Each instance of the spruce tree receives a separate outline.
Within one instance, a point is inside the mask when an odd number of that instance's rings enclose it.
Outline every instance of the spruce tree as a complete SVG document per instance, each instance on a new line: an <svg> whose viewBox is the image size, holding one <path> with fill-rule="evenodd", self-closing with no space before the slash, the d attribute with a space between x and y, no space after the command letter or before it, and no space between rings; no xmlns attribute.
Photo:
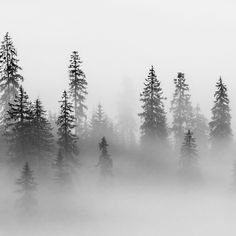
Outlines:
<svg viewBox="0 0 236 236"><path fill-rule="evenodd" d="M18 92L19 86L20 86L20 82L23 81L23 76L19 74L19 72L22 68L18 65L17 52L14 46L11 38L7 32L2 42L0 49L0 91L1 95L0 100L0 104L2 111L2 117L3 119L8 109L8 104L13 101Z"/></svg>
<svg viewBox="0 0 236 236"><path fill-rule="evenodd" d="M86 78L84 73L81 69L81 63L82 63L80 59L77 51L73 51L71 56L69 68L70 83L69 84L69 91L72 98L75 119L75 133L77 136L82 134L82 124L86 116L85 110L87 109L87 106L84 104L87 93L87 83Z"/></svg>
<svg viewBox="0 0 236 236"><path fill-rule="evenodd" d="M32 107L32 125L33 143L35 151L35 153L38 159L39 164L42 164L42 160L43 162L53 150L53 140L52 129L50 124L46 116L46 112L43 108L41 101L37 98L36 100Z"/></svg>
<svg viewBox="0 0 236 236"><path fill-rule="evenodd" d="M182 138L183 140L185 130L192 128L192 120L193 116L191 103L190 101L189 86L186 82L186 80L183 73L179 72L176 79L174 79L175 89L173 97L173 99L171 102L171 106L170 110L173 114L172 130L174 134L176 147L177 148L180 146L181 142Z"/></svg>
<svg viewBox="0 0 236 236"><path fill-rule="evenodd" d="M13 103L9 103L9 109L6 116L5 121L5 131L4 135L9 145L9 155L18 161L23 161L27 160L32 153L32 143L33 145L32 138L32 117L33 119L31 108L31 104L29 101L27 93L26 93L21 85L18 95L16 95Z"/></svg>
<svg viewBox="0 0 236 236"><path fill-rule="evenodd" d="M17 202L18 206L22 208L25 212L25 213L29 213L33 210L37 203L36 199L35 198L34 193L36 189L36 185L37 185L34 179L33 172L30 168L28 164L28 162L26 162L24 166L22 171L21 176L17 181L16 184L20 186L20 188L18 191L21 195Z"/></svg>
<svg viewBox="0 0 236 236"><path fill-rule="evenodd" d="M62 97L60 109L60 113L57 120L58 130L58 142L59 148L63 154L65 160L70 162L74 162L76 161L75 156L78 155L77 143L78 139L76 135L72 133L74 128L75 128L74 121L75 119L73 113L73 107L69 100L69 97L66 91L64 91Z"/></svg>
<svg viewBox="0 0 236 236"><path fill-rule="evenodd" d="M108 145L106 140L104 136L101 140L101 142L99 144L99 149L101 152L99 159L98 166L100 166L101 175L105 177L106 176L110 176L112 173L112 166L113 164L107 149Z"/></svg>
<svg viewBox="0 0 236 236"><path fill-rule="evenodd" d="M212 143L212 147L213 149L217 149L226 148L232 139L231 120L230 109L229 104L229 100L227 92L227 88L225 84L223 82L221 76L219 80L216 84L217 89L214 95L215 99L213 108L211 109L212 113L212 116L210 124L209 122L210 134L210 139Z"/></svg>
<svg viewBox="0 0 236 236"><path fill-rule="evenodd" d="M143 92L140 95L141 99L140 100L143 104L142 106L143 112L138 115L141 117L142 123L141 128L142 140L149 141L158 138L161 140L165 140L167 137L166 113L164 109L164 105L163 100L164 100L162 88L160 86L160 82L157 78L153 65L149 72L148 76L145 80Z"/></svg>

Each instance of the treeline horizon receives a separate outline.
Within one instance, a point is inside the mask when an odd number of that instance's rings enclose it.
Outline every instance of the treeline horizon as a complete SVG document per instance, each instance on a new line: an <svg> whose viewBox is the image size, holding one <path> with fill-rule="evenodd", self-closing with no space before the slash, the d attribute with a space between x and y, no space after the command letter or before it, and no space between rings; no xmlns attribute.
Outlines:
<svg viewBox="0 0 236 236"><path fill-rule="evenodd" d="M22 175L18 182L23 189L24 195L23 199L28 199L30 194L35 188L31 166L39 172L54 170L57 182L62 186L71 182L72 174L81 165L81 161L98 156L93 162L100 170L101 179L112 179L114 163L112 157L121 156L137 156L141 159L151 159L158 160L159 167L167 165L165 158L170 162L174 159L178 159L178 166L180 177L195 180L200 178L200 168L197 161L204 156L224 156L232 148L233 140L233 135L231 127L231 117L227 87L220 76L216 84L216 90L214 96L214 104L211 110L212 116L209 122L202 113L199 105L193 108L189 87L184 74L180 71L174 81L175 88L171 102L171 109L167 111L164 104L165 99L161 84L152 65L144 82L144 87L140 94L141 111L138 115L141 121L140 132L140 138L137 142L135 135L135 119L128 104L129 94L126 95L127 102L116 123L109 118L103 110L102 104L98 103L97 111L88 120L86 100L88 84L86 76L81 67L82 63L78 51L73 51L70 57L68 69L68 77L69 91L63 90L59 105L60 111L58 115L47 113L40 99L31 101L23 86L24 77L19 73L22 69L19 65L17 53L9 33L6 33L0 47L0 80L1 132L1 149L4 156L3 162L10 163L19 168L23 168ZM173 116L172 124L168 126L167 117L168 112ZM24 200L24 205L28 201Z"/></svg>

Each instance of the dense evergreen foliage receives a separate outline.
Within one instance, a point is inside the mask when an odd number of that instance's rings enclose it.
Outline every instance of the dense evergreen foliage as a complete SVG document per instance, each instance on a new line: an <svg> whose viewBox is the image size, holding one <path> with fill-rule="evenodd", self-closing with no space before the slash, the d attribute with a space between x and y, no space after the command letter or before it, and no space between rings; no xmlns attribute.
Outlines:
<svg viewBox="0 0 236 236"><path fill-rule="evenodd" d="M75 119L75 133L77 136L82 134L83 125L84 119L85 121L86 115L85 110L87 110L87 106L84 104L87 93L87 83L84 72L81 69L81 63L82 63L80 59L77 51L73 51L71 56L69 68L69 74L70 78L69 89L72 100L74 104L73 106Z"/></svg>
<svg viewBox="0 0 236 236"><path fill-rule="evenodd" d="M2 42L0 49L0 91L1 95L0 99L0 103L2 111L2 116L3 118L8 109L8 104L14 100L15 96L16 94L17 96L18 89L20 85L20 82L23 81L23 77L19 72L22 68L18 65L17 52L14 46L11 38L9 34L10 33L6 33Z"/></svg>
<svg viewBox="0 0 236 236"><path fill-rule="evenodd" d="M24 90L22 86L19 89L19 93L15 97L14 101L11 103L9 103L9 109L5 121L5 136L7 141L9 145L9 155L13 158L18 161L22 161L29 160L32 154L32 147L33 143L32 136L33 138L32 127L32 119L33 117L31 109L31 104L27 94Z"/></svg>
<svg viewBox="0 0 236 236"><path fill-rule="evenodd" d="M77 143L78 139L76 135L73 132L73 131L75 127L74 122L75 118L73 114L73 107L70 101L69 102L69 97L66 91L64 91L62 97L60 109L60 113L57 120L58 130L58 142L57 142L62 154L61 154L65 159L66 161L70 161L74 162L76 161L75 156L78 155L78 148Z"/></svg>
<svg viewBox="0 0 236 236"><path fill-rule="evenodd" d="M141 98L141 102L143 103L142 107L143 111L138 115L142 118L141 132L143 141L149 141L158 138L162 140L167 138L167 133L166 114L164 110L164 105L163 101L164 99L162 89L160 86L160 82L157 78L153 65L149 72L148 76L145 80L143 92L140 94Z"/></svg>
<svg viewBox="0 0 236 236"><path fill-rule="evenodd" d="M211 109L212 113L212 118L210 124L209 122L210 132L210 137L212 144L212 148L214 149L218 147L219 148L228 146L232 138L231 121L230 109L229 104L229 100L227 92L227 88L225 84L223 82L221 76L220 78L216 85L217 90L216 91L214 95L215 99L213 108Z"/></svg>
<svg viewBox="0 0 236 236"><path fill-rule="evenodd" d="M41 102L40 99L36 99L36 100L32 107L32 124L33 142L35 154L38 158L39 163L41 163L52 153L53 149L53 140L52 129L50 124L46 116L46 111L44 110Z"/></svg>

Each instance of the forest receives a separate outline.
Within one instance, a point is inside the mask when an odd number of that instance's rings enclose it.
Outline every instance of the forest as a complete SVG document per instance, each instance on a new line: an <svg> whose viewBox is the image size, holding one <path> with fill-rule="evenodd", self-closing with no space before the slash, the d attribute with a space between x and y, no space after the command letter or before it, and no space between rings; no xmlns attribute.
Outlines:
<svg viewBox="0 0 236 236"><path fill-rule="evenodd" d="M147 76L143 80L143 90L134 92L140 94L140 112L135 117L131 114L127 95L127 103L116 121L110 118L104 109L101 100L97 104L97 109L89 114L89 108L86 103L86 99L94 94L88 94L89 80L83 70L83 63L78 51L73 51L68 57L68 86L68 90L61 91L61 98L58 98L58 113L46 111L40 97L32 101L24 87L24 79L17 51L10 34L6 33L1 43L0 50L0 138L1 158L0 162L2 194L0 201L4 200L0 207L6 210L7 218L11 218L12 214L19 220L20 224L26 224L30 219L34 222L38 222L41 215L46 215L51 218L58 217L71 228L69 221L73 221L76 207L83 212L83 208L94 203L96 211L100 211L97 197L104 204L125 204L125 200L120 201L116 199L117 191L128 188L137 191L140 187L143 194L150 189L161 189L171 195L170 189L175 190L181 189L188 192L194 189L209 189L221 186L225 192L233 193L236 189L236 167L234 157L234 142L231 124L231 110L227 87L222 77L216 78L215 94L209 94L212 98L211 118L209 121L202 112L199 104L194 106L191 100L190 87L184 73L179 71L173 79L174 88L170 110L166 109L164 103L166 99L161 82L153 64L147 70ZM140 128L136 128L136 117L140 120ZM28 232L34 228L33 222ZM90 201L83 204L84 198ZM129 205L134 212L135 206ZM84 212L83 218L89 218ZM108 199L110 193L113 197ZM41 226L40 230L45 231ZM77 206L79 201L81 205Z"/></svg>

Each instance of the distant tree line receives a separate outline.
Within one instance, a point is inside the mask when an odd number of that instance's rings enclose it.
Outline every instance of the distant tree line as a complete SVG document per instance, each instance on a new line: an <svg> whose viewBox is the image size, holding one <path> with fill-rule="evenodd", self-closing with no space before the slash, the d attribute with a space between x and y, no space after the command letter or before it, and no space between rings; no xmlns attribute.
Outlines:
<svg viewBox="0 0 236 236"><path fill-rule="evenodd" d="M58 115L46 112L40 98L32 102L26 92L22 83L24 79L22 75L17 53L9 33L6 33L0 47L0 92L1 124L2 138L7 144L6 156L10 162L24 166L21 179L17 183L23 187L24 200L30 196L29 192L34 190L36 186L29 166L36 166L41 169L47 166L53 166L57 181L64 184L69 181L72 170L80 165L79 156L84 156L101 151L98 163L102 176L111 176L113 163L107 149L108 141L113 152L125 150L124 145L132 150L147 149L151 146L156 148L154 154L158 157L160 148L166 150L174 147L174 153L180 155L180 165L186 174L196 165L199 152L205 153L209 150L216 153L220 150L227 149L230 145L232 140L231 119L227 88L220 76L216 84L216 90L214 96L214 104L211 110L212 114L210 123L201 112L200 105L192 106L190 89L183 72L179 72L174 80L175 89L171 103L170 113L172 114L172 123L168 126L167 113L164 103L166 99L160 81L152 65L145 80L143 89L140 95L141 107L141 112L138 114L141 120L140 133L140 142L136 142L135 133L132 117L122 116L118 124L114 123L104 112L102 105L98 103L97 110L92 113L91 119L88 119L87 112L86 98L88 94L87 89L88 85L86 76L82 69L82 62L77 51L73 51L70 57L68 69L69 85L68 91L63 91L60 102L60 111Z"/></svg>

